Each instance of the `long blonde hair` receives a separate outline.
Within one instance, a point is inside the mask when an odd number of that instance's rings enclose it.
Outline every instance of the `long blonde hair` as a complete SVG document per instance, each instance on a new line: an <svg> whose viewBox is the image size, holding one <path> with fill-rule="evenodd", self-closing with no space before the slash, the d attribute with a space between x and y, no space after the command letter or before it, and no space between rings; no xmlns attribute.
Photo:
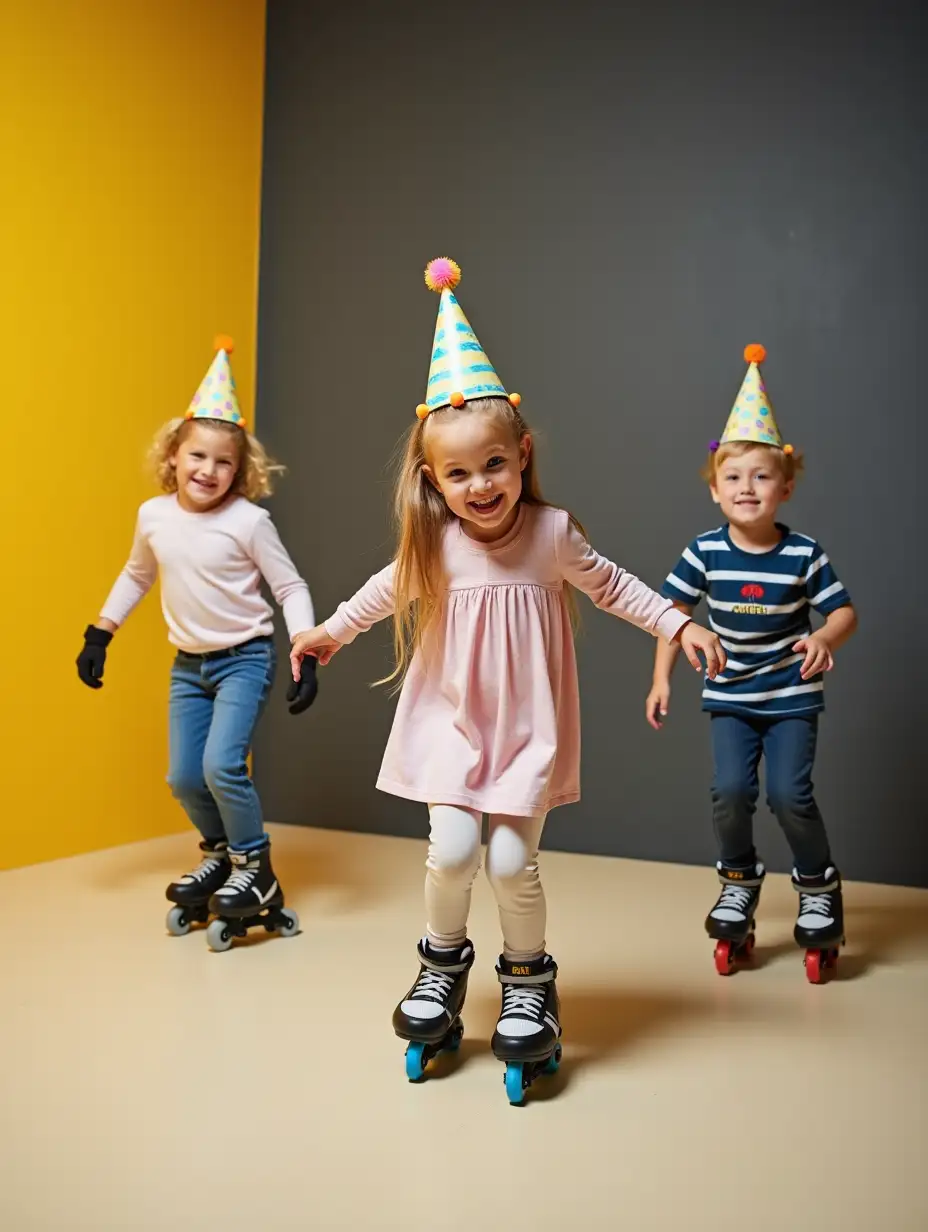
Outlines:
<svg viewBox="0 0 928 1232"><path fill-rule="evenodd" d="M238 467L231 491L241 495L254 502L273 494L273 476L284 473L285 468L271 459L258 439L237 425L220 420L199 417L191 419L173 418L159 429L149 451L149 465L163 493L171 493L177 491L177 478L173 460L180 446L195 424L235 437L238 447Z"/></svg>
<svg viewBox="0 0 928 1232"><path fill-rule="evenodd" d="M429 423L454 415L481 413L490 415L511 432L517 442L531 432L522 415L504 398L483 398L468 402L459 408L446 407L411 425L401 444L394 496L394 514L397 536L394 581L394 643L395 665L393 672L377 684L395 682L399 689L411 661L440 612L446 581L443 565L443 541L446 527L455 517L442 495L429 480L423 469L426 464L425 439ZM527 505L551 507L541 493L535 462L535 451L531 448L522 477L521 502ZM572 595L568 589L567 600L572 620L576 624L576 611ZM583 526L569 513L573 525L585 536Z"/></svg>

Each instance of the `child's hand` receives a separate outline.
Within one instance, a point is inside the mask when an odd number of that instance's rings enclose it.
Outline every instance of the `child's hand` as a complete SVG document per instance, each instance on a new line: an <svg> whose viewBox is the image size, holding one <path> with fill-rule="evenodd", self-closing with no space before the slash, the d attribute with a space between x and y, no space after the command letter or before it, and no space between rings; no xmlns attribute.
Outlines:
<svg viewBox="0 0 928 1232"><path fill-rule="evenodd" d="M330 637L324 625L320 625L311 630L300 633L292 640L290 658L293 681L300 682L302 659L307 654L312 654L324 666L330 662L335 653L343 646Z"/></svg>
<svg viewBox="0 0 928 1232"><path fill-rule="evenodd" d="M317 695L318 687L316 672L317 660L311 654L303 658L300 665L300 680L291 682L286 695L289 711L293 715L301 714L312 705Z"/></svg>
<svg viewBox="0 0 928 1232"><path fill-rule="evenodd" d="M801 677L805 679L824 671L830 671L833 666L833 656L827 641L820 631L811 634L793 644L792 649L794 653L804 653L805 657L800 670Z"/></svg>
<svg viewBox="0 0 928 1232"><path fill-rule="evenodd" d="M680 635L680 645L689 662L698 671L702 671L702 664L699 658L699 651L705 656L706 672L710 680L714 678L726 667L726 655L718 637L715 633L691 621L684 626Z"/></svg>
<svg viewBox="0 0 928 1232"><path fill-rule="evenodd" d="M669 681L659 683L655 682L652 686L646 701L646 721L656 730L660 730L663 725L662 720L667 716L671 691Z"/></svg>

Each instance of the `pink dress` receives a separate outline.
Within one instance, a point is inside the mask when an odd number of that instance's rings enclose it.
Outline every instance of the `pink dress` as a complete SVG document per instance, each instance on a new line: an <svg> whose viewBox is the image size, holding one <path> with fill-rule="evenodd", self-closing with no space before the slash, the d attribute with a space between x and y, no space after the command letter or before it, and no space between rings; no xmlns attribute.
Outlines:
<svg viewBox="0 0 928 1232"><path fill-rule="evenodd" d="M688 619L663 597L592 549L563 510L522 504L516 524L504 539L486 545L467 538L457 518L447 526L443 559L449 587L439 616L411 664L402 688L377 784L385 792L425 803L458 805L482 812L531 817L580 799L580 717L577 669L572 631L563 591L565 581L586 593L596 606L670 641ZM345 645L394 612L392 564L372 578L324 624L331 638Z"/></svg>

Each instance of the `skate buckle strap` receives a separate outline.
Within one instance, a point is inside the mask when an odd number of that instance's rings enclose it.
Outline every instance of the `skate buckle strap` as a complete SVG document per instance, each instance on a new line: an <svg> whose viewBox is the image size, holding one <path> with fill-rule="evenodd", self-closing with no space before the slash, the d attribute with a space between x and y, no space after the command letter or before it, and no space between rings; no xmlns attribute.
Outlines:
<svg viewBox="0 0 928 1232"><path fill-rule="evenodd" d="M506 971L497 970L499 982L504 985L538 986L553 981L556 975L556 971L553 967L542 972L531 975L514 975Z"/></svg>
<svg viewBox="0 0 928 1232"><path fill-rule="evenodd" d="M724 869L718 870L718 880L724 886L751 888L759 887L763 882L765 873L748 875L740 870Z"/></svg>

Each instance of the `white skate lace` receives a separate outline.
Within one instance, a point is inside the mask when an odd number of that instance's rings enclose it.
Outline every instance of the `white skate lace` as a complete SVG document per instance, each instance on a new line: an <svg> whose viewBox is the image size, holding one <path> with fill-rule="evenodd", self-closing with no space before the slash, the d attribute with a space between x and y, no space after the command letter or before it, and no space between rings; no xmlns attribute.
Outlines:
<svg viewBox="0 0 928 1232"><path fill-rule="evenodd" d="M747 912L751 899L753 891L739 886L728 885L723 888L716 910L723 907L735 910L743 914Z"/></svg>
<svg viewBox="0 0 928 1232"><path fill-rule="evenodd" d="M204 858L198 866L186 874L181 880L185 882L195 881L199 882L207 878L219 865L221 861L216 857L210 856Z"/></svg>
<svg viewBox="0 0 928 1232"><path fill-rule="evenodd" d="M452 976L425 967L420 974L409 1000L426 999L439 1001L443 1004L447 999L453 986L454 980Z"/></svg>
<svg viewBox="0 0 928 1232"><path fill-rule="evenodd" d="M826 893L814 895L800 892L800 904L799 915L818 915L830 918L833 913L830 893Z"/></svg>
<svg viewBox="0 0 928 1232"><path fill-rule="evenodd" d="M543 989L537 986L504 985L501 1018L524 1016L536 1021L542 1021L545 993Z"/></svg>
<svg viewBox="0 0 928 1232"><path fill-rule="evenodd" d="M222 888L222 892L225 894L232 892L247 891L251 886L255 878L257 870L248 867L235 870L228 879Z"/></svg>

